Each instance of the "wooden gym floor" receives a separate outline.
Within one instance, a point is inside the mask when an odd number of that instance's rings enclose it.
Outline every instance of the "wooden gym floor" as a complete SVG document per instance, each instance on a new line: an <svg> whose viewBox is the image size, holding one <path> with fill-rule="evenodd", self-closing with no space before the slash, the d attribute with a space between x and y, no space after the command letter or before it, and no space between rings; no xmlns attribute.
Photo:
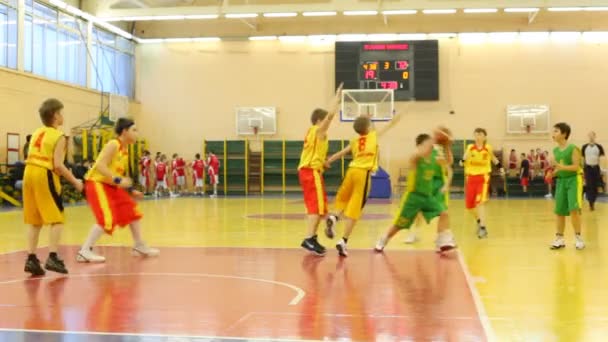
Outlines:
<svg viewBox="0 0 608 342"><path fill-rule="evenodd" d="M601 202L594 213L584 209L584 234L588 249L575 251L571 227L567 231L568 247L556 252L548 248L555 232L551 200L492 200L488 206L489 239L477 240L473 221L465 212L462 200L451 200L450 215L460 251L444 257L433 252L434 226L423 229L420 242L413 247L401 243L405 235L398 235L381 255L371 249L380 233L388 226L399 203L373 199L350 240L351 256L341 261L331 243L322 235L320 241L329 248L325 258L310 256L298 247L305 231L302 201L296 197L267 197L238 198L185 198L143 201L145 237L150 244L161 248L160 259L136 259L129 254L130 235L127 229L103 238L97 250L108 257L105 265L76 264L74 255L93 222L87 206L68 207L68 221L64 234L62 254L71 273L67 278L49 272L45 278L30 279L23 273L25 233L20 210L0 212L0 341L183 341L301 340L333 340L382 341L405 340L463 341L604 341L608 333L608 276L602 271L608 258L608 248L602 248L603 227L608 226L608 206ZM38 256L45 260L47 251L42 247ZM46 245L46 230L40 243Z"/></svg>

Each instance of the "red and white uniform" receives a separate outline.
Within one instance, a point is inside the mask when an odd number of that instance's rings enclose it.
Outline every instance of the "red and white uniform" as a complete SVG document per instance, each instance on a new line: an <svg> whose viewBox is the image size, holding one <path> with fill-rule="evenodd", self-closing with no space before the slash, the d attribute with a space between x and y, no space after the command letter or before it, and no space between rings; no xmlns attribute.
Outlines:
<svg viewBox="0 0 608 342"><path fill-rule="evenodd" d="M151 160L149 157L145 156L140 159L140 184L145 187L146 187L150 186L151 182L150 181L150 172Z"/></svg>
<svg viewBox="0 0 608 342"><path fill-rule="evenodd" d="M156 167L156 171L157 189L161 188L168 189L166 180L167 176L167 164L163 162L157 162L155 166Z"/></svg>
<svg viewBox="0 0 608 342"><path fill-rule="evenodd" d="M186 164L183 158L177 158L172 161L172 172L174 179L174 185L183 186L185 185L185 168Z"/></svg>
<svg viewBox="0 0 608 342"><path fill-rule="evenodd" d="M542 151L539 155L540 165L541 170L544 170L547 166L547 155L543 152Z"/></svg>
<svg viewBox="0 0 608 342"><path fill-rule="evenodd" d="M216 155L212 154L211 153L207 160L207 165L210 183L211 184L219 184L219 170L220 164L219 160Z"/></svg>
<svg viewBox="0 0 608 342"><path fill-rule="evenodd" d="M203 160L198 159L194 161L193 161L191 166L193 170L194 179L195 187L203 187L204 164Z"/></svg>

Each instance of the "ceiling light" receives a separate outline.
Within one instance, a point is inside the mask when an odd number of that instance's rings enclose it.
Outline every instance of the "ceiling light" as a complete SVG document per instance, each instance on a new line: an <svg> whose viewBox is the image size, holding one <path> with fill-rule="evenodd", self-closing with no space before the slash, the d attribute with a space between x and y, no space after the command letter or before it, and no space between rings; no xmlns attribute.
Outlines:
<svg viewBox="0 0 608 342"><path fill-rule="evenodd" d="M529 7L531 8L506 8L505 7L504 12L511 13L524 13L535 12L539 10L539 8L535 8Z"/></svg>
<svg viewBox="0 0 608 342"><path fill-rule="evenodd" d="M382 14L385 15L410 15L415 14L419 11L415 10L385 10L387 11L382 11Z"/></svg>
<svg viewBox="0 0 608 342"><path fill-rule="evenodd" d="M456 9L427 9L422 11L425 14L451 14L456 13Z"/></svg>
<svg viewBox="0 0 608 342"><path fill-rule="evenodd" d="M281 36L277 38L283 42L302 42L306 40L306 36Z"/></svg>
<svg viewBox="0 0 608 342"><path fill-rule="evenodd" d="M252 18L258 17L258 14L254 13L228 13L230 14L225 14L225 17L229 19Z"/></svg>
<svg viewBox="0 0 608 342"><path fill-rule="evenodd" d="M284 13L264 13L263 16L266 17L272 18L283 17L296 17L298 13L294 12L286 12Z"/></svg>
<svg viewBox="0 0 608 342"><path fill-rule="evenodd" d="M347 16L363 16L372 15L376 15L379 13L376 11L371 10L368 10L364 11L344 11L343 14Z"/></svg>
<svg viewBox="0 0 608 342"><path fill-rule="evenodd" d="M488 34L488 37L491 42L498 43L509 43L514 42L517 38L519 33L515 32L493 32Z"/></svg>
<svg viewBox="0 0 608 342"><path fill-rule="evenodd" d="M547 32L521 32L520 35L520 41L526 43L535 43L544 41L548 39L549 37L549 33Z"/></svg>
<svg viewBox="0 0 608 342"><path fill-rule="evenodd" d="M468 14L475 13L494 13L498 12L498 9L494 8L474 8L470 9L464 9L464 13L470 13Z"/></svg>
<svg viewBox="0 0 608 342"><path fill-rule="evenodd" d="M399 34L398 37L399 39L404 40L424 40L428 37L427 36L426 34L412 33L408 33L410 34Z"/></svg>
<svg viewBox="0 0 608 342"><path fill-rule="evenodd" d="M584 11L608 11L608 7L584 7Z"/></svg>
<svg viewBox="0 0 608 342"><path fill-rule="evenodd" d="M372 41L392 41L400 39L399 35L397 34L371 34L367 35L367 40Z"/></svg>
<svg viewBox="0 0 608 342"><path fill-rule="evenodd" d="M362 41L366 40L367 36L368 35L362 34L341 34L337 36L337 40L340 41Z"/></svg>
<svg viewBox="0 0 608 342"><path fill-rule="evenodd" d="M457 34L455 33L431 33L427 35L431 38L439 39L444 38L452 38L457 36Z"/></svg>
<svg viewBox="0 0 608 342"><path fill-rule="evenodd" d="M222 39L219 37L199 37L195 38L192 38L192 41L195 42L214 42L219 41Z"/></svg>
<svg viewBox="0 0 608 342"><path fill-rule="evenodd" d="M337 15L337 12L333 11L325 11L323 12L303 12L302 15L306 17L323 16L333 16Z"/></svg>
<svg viewBox="0 0 608 342"><path fill-rule="evenodd" d="M477 44L485 42L487 35L486 33L460 33L458 37L459 37L459 42L463 43L464 44Z"/></svg>
<svg viewBox="0 0 608 342"><path fill-rule="evenodd" d="M550 7L546 9L551 12L570 12L577 11L581 11L584 9L581 7Z"/></svg>
<svg viewBox="0 0 608 342"><path fill-rule="evenodd" d="M200 14L198 15L186 15L185 14L184 19L191 20L210 19L216 19L220 16L216 14Z"/></svg>

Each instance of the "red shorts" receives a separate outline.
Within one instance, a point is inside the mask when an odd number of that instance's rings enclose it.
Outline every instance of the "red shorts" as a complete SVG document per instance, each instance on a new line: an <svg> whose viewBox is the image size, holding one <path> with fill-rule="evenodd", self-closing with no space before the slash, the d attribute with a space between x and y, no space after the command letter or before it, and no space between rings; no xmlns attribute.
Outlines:
<svg viewBox="0 0 608 342"><path fill-rule="evenodd" d="M465 183L465 204L467 209L473 209L478 205L487 201L488 201L488 194L489 182L490 178L489 175L470 175L466 176Z"/></svg>
<svg viewBox="0 0 608 342"><path fill-rule="evenodd" d="M521 186L528 186L529 184L529 179L528 177L524 177L520 179L520 182Z"/></svg>
<svg viewBox="0 0 608 342"><path fill-rule="evenodd" d="M324 179L320 171L309 168L303 168L299 170L299 180L304 197L304 201L307 209L307 214L312 215L318 215L322 216L327 214L328 210L327 205L327 197L325 189Z"/></svg>
<svg viewBox="0 0 608 342"><path fill-rule="evenodd" d="M85 181L85 190L87 201L95 216L97 224L101 226L108 234L112 234L116 226L123 227L143 217L137 206L137 204L126 190L119 187L113 186L103 183L91 181Z"/></svg>

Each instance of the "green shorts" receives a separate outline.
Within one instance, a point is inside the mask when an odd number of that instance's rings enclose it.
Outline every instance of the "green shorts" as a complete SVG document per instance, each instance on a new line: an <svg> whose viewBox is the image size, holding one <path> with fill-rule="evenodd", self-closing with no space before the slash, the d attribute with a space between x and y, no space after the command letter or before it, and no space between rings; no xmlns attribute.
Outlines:
<svg viewBox="0 0 608 342"><path fill-rule="evenodd" d="M441 202L436 195L428 195L412 192L414 193L405 193L400 210L393 224L398 228L403 229L409 229L413 223L418 213L421 213L427 222L430 222L433 218L437 217L446 210L444 202ZM441 194L443 199L444 194Z"/></svg>
<svg viewBox="0 0 608 342"><path fill-rule="evenodd" d="M556 178L555 201L555 214L562 216L569 216L572 211L579 210L582 208L582 202L583 182L581 174L576 176L560 178Z"/></svg>

